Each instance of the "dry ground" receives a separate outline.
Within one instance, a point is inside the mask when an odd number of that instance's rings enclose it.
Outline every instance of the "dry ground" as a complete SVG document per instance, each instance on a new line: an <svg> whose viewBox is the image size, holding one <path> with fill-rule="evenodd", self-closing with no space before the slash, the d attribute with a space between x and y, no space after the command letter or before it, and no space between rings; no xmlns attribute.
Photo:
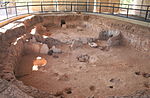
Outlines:
<svg viewBox="0 0 150 98"><path fill-rule="evenodd" d="M105 98L108 96L112 96L129 95L134 93L135 91L145 89L149 89L150 78L146 78L141 75L136 75L135 72L143 72L150 73L150 55L139 52L126 46L119 46L110 48L108 51L102 50L98 48L92 48L87 45L83 45L83 47L78 48L74 50L70 49L68 45L63 45L59 47L64 52L61 54L55 54L51 56L50 55L36 54L24 55L19 65L19 71L23 73L27 73L27 75L17 78L27 85L35 87L44 91L55 94L56 93L64 92L65 98L92 98L93 95L96 98ZM73 32L73 29L67 30L61 30L56 29L49 32L56 32L56 34L52 34L51 36L58 39L63 38L69 38L74 35L76 37L82 34L88 34L82 30L81 33ZM38 55L46 59L48 63L42 68L37 71L31 71L33 65L33 61ZM88 54L91 59L87 62L80 62L75 58L81 54ZM101 41L97 44L102 44L105 43ZM59 34L65 35L67 36L59 36Z"/></svg>

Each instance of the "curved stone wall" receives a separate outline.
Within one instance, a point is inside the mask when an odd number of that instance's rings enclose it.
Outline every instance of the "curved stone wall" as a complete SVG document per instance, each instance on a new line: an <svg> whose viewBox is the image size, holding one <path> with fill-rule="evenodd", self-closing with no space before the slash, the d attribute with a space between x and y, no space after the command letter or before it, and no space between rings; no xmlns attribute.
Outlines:
<svg viewBox="0 0 150 98"><path fill-rule="evenodd" d="M31 31L36 25L41 24L45 26L53 24L54 25L61 26L61 20L65 20L67 26L71 26L71 27L79 25L84 26L88 29L92 29L91 35L92 37L97 39L101 35L103 31L116 31L121 33L122 39L122 45L128 45L138 50L145 52L150 53L150 28L137 25L121 21L111 19L102 17L96 15L80 14L49 14L51 15L47 14L46 15L42 15L30 16L29 19L25 18L12 23L11 24L12 28L7 28L8 25L1 28L6 29L1 33L0 38L0 75L2 83L0 85L8 85L4 88L0 89L0 93L4 94L4 96L6 95L10 96L12 94L7 91L14 93L13 94L14 97L25 96L22 98L27 98L27 96L30 98L34 97L37 98L54 98L54 96L50 94L41 91L35 88L26 86L21 82L16 79L15 74L15 69L20 59L24 53L24 45L26 42L26 40L31 38L31 34L30 33ZM6 84L4 84L6 79L7 80ZM16 24L18 22L17 26Z"/></svg>

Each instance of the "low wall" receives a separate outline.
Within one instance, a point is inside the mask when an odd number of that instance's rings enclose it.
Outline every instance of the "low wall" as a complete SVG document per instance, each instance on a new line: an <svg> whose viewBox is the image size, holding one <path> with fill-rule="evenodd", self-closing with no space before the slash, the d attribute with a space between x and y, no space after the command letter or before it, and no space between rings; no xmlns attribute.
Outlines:
<svg viewBox="0 0 150 98"><path fill-rule="evenodd" d="M21 98L19 97L26 98L33 98L30 96L33 96L35 98L50 98L53 96L49 94L41 91L35 88L26 86L20 81L17 80L15 76L15 69L17 66L21 58L24 53L24 48L25 40L29 38L30 38L30 34L29 34L32 27L39 22L37 17L35 16L30 19L24 20L29 22L31 27L29 28L26 27L30 26L26 24L18 25L17 26L14 24L11 29L6 30L6 32L1 33L0 38L0 74L0 81L2 82L0 85L1 87L4 86L6 87L4 88L0 88L0 92L2 95L2 97L10 96L13 98ZM5 82L6 79L9 82ZM38 20L33 20L36 19Z"/></svg>
<svg viewBox="0 0 150 98"><path fill-rule="evenodd" d="M145 27L140 25L134 24L128 22L112 19L108 18L95 15L90 15L90 17L88 21L92 27L93 29L94 27L93 31L95 28L95 32L98 32L96 33L106 30L118 31L121 32L123 39L123 43L124 45L128 45L133 47L138 50L148 52L150 52L150 29L149 27Z"/></svg>
<svg viewBox="0 0 150 98"><path fill-rule="evenodd" d="M21 90L21 92L28 94L28 96L32 96L36 98L48 98L53 96L49 94L41 91L32 87L25 86L24 84L16 79L15 76L14 69L15 71L16 66L20 60L21 56L24 54L23 49L24 51L24 46L25 40L30 38L31 37L30 33L31 29L33 29L35 25L39 24L39 23L44 25L53 24L60 26L61 19L65 20L67 25L73 24L76 25L85 25L87 29L92 29L91 35L93 32L95 38L97 37L104 31L110 30L111 31L117 31L121 32L123 39L123 45L128 45L140 51L146 52L149 53L150 51L150 28L130 23L112 19L95 15L77 14L61 14L55 15L57 14L53 14L47 15L49 14L45 15L39 15L33 16L28 19L23 19L21 23L17 24L16 26L15 22L11 29L6 28L7 26L2 27L7 29L4 32L0 33L0 78L8 81L14 85L16 89L17 88ZM5 91L7 88L2 91L1 92ZM2 84L0 84L0 85L4 85Z"/></svg>

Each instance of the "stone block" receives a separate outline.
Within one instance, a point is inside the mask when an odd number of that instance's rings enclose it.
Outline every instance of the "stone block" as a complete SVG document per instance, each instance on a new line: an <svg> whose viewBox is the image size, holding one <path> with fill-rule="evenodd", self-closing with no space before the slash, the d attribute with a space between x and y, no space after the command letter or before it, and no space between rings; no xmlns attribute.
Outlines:
<svg viewBox="0 0 150 98"><path fill-rule="evenodd" d="M40 53L44 54L48 54L49 50L48 46L46 45L48 44L42 44L40 51Z"/></svg>

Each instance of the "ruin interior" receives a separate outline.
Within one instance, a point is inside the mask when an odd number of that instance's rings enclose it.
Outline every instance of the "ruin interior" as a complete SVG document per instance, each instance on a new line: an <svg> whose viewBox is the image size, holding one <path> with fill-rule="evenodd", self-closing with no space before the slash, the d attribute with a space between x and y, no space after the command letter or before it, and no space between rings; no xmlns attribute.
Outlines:
<svg viewBox="0 0 150 98"><path fill-rule="evenodd" d="M6 24L0 28L0 98L150 98L150 24L147 26L136 24L129 21L125 21L103 16L102 15L80 12L54 12L52 13L36 14L25 17Z"/></svg>

